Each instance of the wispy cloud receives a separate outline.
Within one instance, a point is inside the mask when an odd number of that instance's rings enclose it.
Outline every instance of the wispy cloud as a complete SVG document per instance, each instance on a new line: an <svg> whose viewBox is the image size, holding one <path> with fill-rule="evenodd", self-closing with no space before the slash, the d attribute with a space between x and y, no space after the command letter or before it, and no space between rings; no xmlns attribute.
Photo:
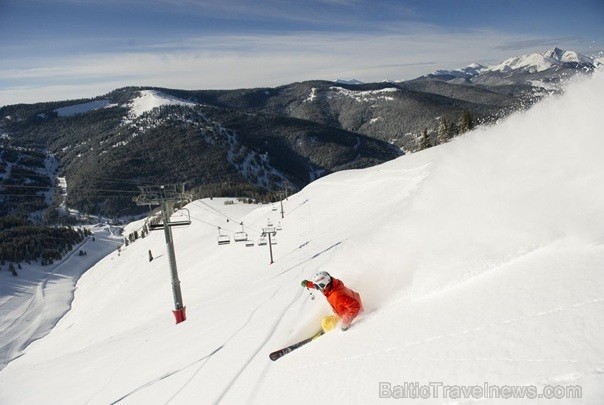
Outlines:
<svg viewBox="0 0 604 405"><path fill-rule="evenodd" d="M523 40L518 40L503 44L496 47L494 49L506 51L510 50L519 51L527 49L534 49L535 47L539 47L560 46L564 44L571 43L576 43L582 39L577 36L568 36L570 37L550 38L539 38Z"/></svg>

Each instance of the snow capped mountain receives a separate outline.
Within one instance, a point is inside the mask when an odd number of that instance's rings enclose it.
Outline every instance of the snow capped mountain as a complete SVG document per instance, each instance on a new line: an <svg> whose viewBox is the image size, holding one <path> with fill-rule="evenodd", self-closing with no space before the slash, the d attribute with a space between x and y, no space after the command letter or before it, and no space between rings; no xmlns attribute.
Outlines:
<svg viewBox="0 0 604 405"><path fill-rule="evenodd" d="M549 51L543 53L544 58L546 58L564 63L572 62L576 63L591 64L594 62L593 58L580 54L574 51L566 51L556 47Z"/></svg>
<svg viewBox="0 0 604 405"><path fill-rule="evenodd" d="M593 67L594 63L593 59L573 51L567 51L556 48L550 50L542 53L537 53L510 58L497 65L488 67L486 71L494 72L498 71L503 72L509 72L515 70L522 70L530 72L541 72L551 68L560 67L565 64L572 63L576 64L589 65Z"/></svg>
<svg viewBox="0 0 604 405"><path fill-rule="evenodd" d="M438 70L423 77L453 82L468 82L484 84L512 84L516 82L523 83L529 83L534 79L526 76L533 74L543 74L538 77L539 80L550 78L541 76L551 71L551 78L557 80L559 73L568 70L577 70L584 69L591 71L599 64L595 59L572 51L565 51L557 47L542 53L534 53L510 58L496 65L485 66L480 64L472 64L464 68L449 70Z"/></svg>

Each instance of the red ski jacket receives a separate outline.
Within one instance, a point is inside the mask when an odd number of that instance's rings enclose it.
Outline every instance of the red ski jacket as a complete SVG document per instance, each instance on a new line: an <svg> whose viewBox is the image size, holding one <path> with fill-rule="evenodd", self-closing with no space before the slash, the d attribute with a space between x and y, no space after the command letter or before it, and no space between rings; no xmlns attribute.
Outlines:
<svg viewBox="0 0 604 405"><path fill-rule="evenodd" d="M342 281L332 277L332 281L330 283L323 291L324 294L336 315L342 320L343 324L348 325L350 324L363 308L360 296L358 293L346 287ZM308 288L316 288L310 280L306 283Z"/></svg>

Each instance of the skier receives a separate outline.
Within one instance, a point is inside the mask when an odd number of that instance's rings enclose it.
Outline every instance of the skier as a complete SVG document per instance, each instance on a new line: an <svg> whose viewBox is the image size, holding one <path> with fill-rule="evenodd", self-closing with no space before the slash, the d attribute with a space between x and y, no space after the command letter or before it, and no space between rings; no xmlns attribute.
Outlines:
<svg viewBox="0 0 604 405"><path fill-rule="evenodd" d="M324 332L334 329L341 319L341 330L345 331L349 328L351 323L363 308L360 296L358 293L346 287L341 280L331 277L329 273L322 271L316 274L311 281L305 279L301 283L302 287L317 289L322 292L331 306L335 314L323 317L322 326Z"/></svg>

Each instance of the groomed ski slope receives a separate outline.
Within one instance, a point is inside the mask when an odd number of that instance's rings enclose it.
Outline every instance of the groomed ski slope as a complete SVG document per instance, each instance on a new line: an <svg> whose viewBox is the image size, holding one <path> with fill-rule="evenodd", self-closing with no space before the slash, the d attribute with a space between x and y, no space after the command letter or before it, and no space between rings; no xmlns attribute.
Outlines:
<svg viewBox="0 0 604 405"><path fill-rule="evenodd" d="M188 205L193 225L174 229L177 263L188 320L175 326L169 271L163 232L157 232L105 258L80 278L71 309L48 335L30 345L24 354L0 371L0 404L303 404L314 403L363 404L394 402L380 399L380 383L459 386L535 386L540 392L547 386L581 386L582 400L534 400L529 403L602 403L604 395L604 136L602 121L604 106L604 76L600 74L571 85L563 96L547 99L526 112L516 114L493 127L479 129L447 144L367 169L341 172L319 179L284 202L285 215L271 266L267 246L247 248L242 244L217 245L218 225L232 236L242 220L253 238L268 220L280 221L280 213L269 206L224 205L224 199L196 201ZM314 299L298 284L319 270L328 271L362 294L366 311L350 330L330 333L273 363L268 358L269 352L312 335L329 309L322 295ZM441 390L438 397L416 403L473 403L478 399L444 398ZM526 399L495 401L489 398L480 403L527 403ZM149 248L156 258L147 262Z"/></svg>
<svg viewBox="0 0 604 405"><path fill-rule="evenodd" d="M117 248L123 243L123 238L115 233L122 230L108 225L98 225L87 228L91 231L91 236L87 237L59 262L44 266L34 263L23 263L18 271L19 277L15 278L7 272L3 272L0 279L0 371L11 361L24 353L24 349L32 342L48 334L56 324L70 309L77 281L84 272ZM79 255L80 251L86 255Z"/></svg>

